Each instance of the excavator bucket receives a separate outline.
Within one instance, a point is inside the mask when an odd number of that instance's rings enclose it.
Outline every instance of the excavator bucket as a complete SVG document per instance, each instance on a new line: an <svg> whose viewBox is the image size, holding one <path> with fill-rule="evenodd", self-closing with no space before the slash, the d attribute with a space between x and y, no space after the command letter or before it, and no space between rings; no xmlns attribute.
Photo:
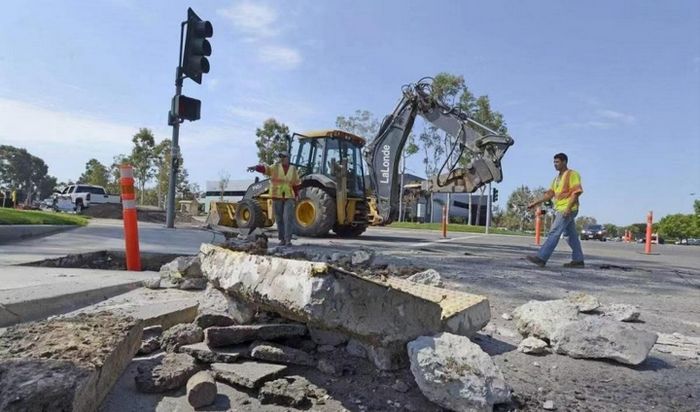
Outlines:
<svg viewBox="0 0 700 412"><path fill-rule="evenodd" d="M495 164L491 160L482 158L474 160L468 168L456 168L448 175L434 176L429 180L422 183L422 189L428 191L442 193L464 192L471 193L491 182L500 182L502 178L501 168Z"/></svg>
<svg viewBox="0 0 700 412"><path fill-rule="evenodd" d="M220 201L213 201L210 205L210 210L206 222L208 225L217 226L237 227L235 216L236 214L236 203Z"/></svg>

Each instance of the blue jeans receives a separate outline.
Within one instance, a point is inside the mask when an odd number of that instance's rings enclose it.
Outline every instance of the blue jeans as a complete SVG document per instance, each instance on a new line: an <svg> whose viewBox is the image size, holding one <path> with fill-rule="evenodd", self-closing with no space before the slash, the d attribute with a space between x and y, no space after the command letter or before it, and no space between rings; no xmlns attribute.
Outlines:
<svg viewBox="0 0 700 412"><path fill-rule="evenodd" d="M273 205L277 227L279 240L285 243L289 243L291 240L293 232L293 224L295 205L295 199L273 199Z"/></svg>
<svg viewBox="0 0 700 412"><path fill-rule="evenodd" d="M562 234L567 236L568 243L572 251L572 261L580 262L584 261L581 245L575 224L575 219L578 211L569 213L568 217L564 217L560 212L555 212L555 218L549 233L545 242L540 249L537 254L539 258L546 262L550 257L554 251Z"/></svg>

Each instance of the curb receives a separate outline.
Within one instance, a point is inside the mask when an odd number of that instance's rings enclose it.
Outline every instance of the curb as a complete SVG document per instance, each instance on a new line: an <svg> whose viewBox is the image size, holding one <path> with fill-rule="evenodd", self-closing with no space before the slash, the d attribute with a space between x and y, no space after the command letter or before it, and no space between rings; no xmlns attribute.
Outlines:
<svg viewBox="0 0 700 412"><path fill-rule="evenodd" d="M64 231L71 230L81 226L76 225L0 225L0 244L25 240L30 238L47 236Z"/></svg>

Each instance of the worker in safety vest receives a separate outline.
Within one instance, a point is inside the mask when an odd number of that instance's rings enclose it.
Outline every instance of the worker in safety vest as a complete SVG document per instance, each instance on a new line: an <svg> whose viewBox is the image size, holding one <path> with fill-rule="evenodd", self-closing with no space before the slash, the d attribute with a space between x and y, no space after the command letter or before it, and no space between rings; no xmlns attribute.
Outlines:
<svg viewBox="0 0 700 412"><path fill-rule="evenodd" d="M278 237L282 246L291 246L295 205L295 200L298 196L299 189L301 184L296 167L290 164L287 152L280 151L278 154L279 161L272 166L262 165L252 166L247 169L249 172L256 171L264 174L270 177L270 187L269 191L270 195L273 200L273 206L278 232Z"/></svg>
<svg viewBox="0 0 700 412"><path fill-rule="evenodd" d="M564 264L564 267L575 268L584 268L584 257L575 224L575 220L579 209L579 198L583 191L581 184L581 178L578 172L567 167L568 161L567 154L559 153L554 156L554 167L558 171L558 175L553 181L549 189L541 199L537 199L527 207L531 209L548 200L554 200L555 218L546 240L538 252L536 256L527 256L527 260L541 267L545 265L555 249L562 234L566 235L572 251L572 262Z"/></svg>

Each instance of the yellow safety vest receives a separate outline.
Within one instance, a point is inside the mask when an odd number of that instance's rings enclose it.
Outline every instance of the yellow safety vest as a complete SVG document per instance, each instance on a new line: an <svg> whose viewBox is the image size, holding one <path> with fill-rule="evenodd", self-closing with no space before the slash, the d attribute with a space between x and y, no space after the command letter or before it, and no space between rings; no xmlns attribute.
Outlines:
<svg viewBox="0 0 700 412"><path fill-rule="evenodd" d="M265 166L265 174L271 177L270 196L274 199L285 199L294 198L293 187L300 184L300 182L296 168L290 164L286 174L281 163L277 163L272 166Z"/></svg>
<svg viewBox="0 0 700 412"><path fill-rule="evenodd" d="M570 197L577 193L583 193L580 176L578 172L568 169L561 177L557 176L553 181L549 189L554 192L554 209L560 212L564 212L568 206ZM571 208L571 212L578 210L578 202L577 200Z"/></svg>

